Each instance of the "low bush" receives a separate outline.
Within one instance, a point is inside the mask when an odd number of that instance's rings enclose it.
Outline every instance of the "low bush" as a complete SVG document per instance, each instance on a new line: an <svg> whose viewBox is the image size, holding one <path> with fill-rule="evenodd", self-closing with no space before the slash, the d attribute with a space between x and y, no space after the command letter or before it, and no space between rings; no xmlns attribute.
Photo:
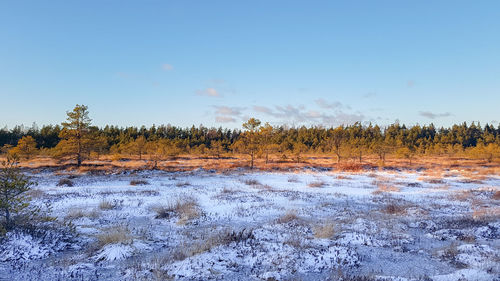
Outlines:
<svg viewBox="0 0 500 281"><path fill-rule="evenodd" d="M145 180L131 180L130 183L130 185L134 186L139 185L149 185L149 182Z"/></svg>
<svg viewBox="0 0 500 281"><path fill-rule="evenodd" d="M74 185L74 184L71 180L67 178L63 178L62 180L61 178L57 184L57 186L62 186L73 187Z"/></svg>

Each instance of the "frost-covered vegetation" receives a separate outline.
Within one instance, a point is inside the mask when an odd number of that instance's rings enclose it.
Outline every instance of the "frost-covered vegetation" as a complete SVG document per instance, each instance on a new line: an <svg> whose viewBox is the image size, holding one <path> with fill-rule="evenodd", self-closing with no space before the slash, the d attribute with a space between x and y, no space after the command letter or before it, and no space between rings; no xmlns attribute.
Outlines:
<svg viewBox="0 0 500 281"><path fill-rule="evenodd" d="M205 280L209 279L246 280L500 280L500 217L499 196L500 176L492 174L479 176L458 170L446 170L441 173L425 171L367 171L354 173L305 169L286 172L253 172L238 170L222 173L206 170L186 172L136 171L91 173L87 174L44 169L29 172L38 185L30 192L33 207L50 205L46 212L55 219L48 228L42 220L33 222L38 228L15 228L2 238L0 244L0 280ZM72 184L59 184L68 178Z"/></svg>

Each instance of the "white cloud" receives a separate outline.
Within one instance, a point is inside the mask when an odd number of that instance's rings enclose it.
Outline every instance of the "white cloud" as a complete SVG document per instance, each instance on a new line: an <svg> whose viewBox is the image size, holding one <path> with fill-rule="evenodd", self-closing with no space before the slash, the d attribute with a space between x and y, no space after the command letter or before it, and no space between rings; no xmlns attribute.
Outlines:
<svg viewBox="0 0 500 281"><path fill-rule="evenodd" d="M165 64L162 65L162 69L166 71L170 71L174 69L173 65L165 63Z"/></svg>
<svg viewBox="0 0 500 281"><path fill-rule="evenodd" d="M220 93L214 88L213 88L210 87L203 90L198 90L195 92L199 95L213 97L221 97Z"/></svg>

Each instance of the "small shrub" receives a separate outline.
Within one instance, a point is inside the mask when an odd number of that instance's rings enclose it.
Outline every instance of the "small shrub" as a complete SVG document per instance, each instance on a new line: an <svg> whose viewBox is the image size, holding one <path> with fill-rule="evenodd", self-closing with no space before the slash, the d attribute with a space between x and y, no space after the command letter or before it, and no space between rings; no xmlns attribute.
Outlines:
<svg viewBox="0 0 500 281"><path fill-rule="evenodd" d="M73 187L74 185L74 184L71 180L67 178L63 178L62 180L61 178L57 184L57 186L62 186Z"/></svg>
<svg viewBox="0 0 500 281"><path fill-rule="evenodd" d="M130 185L134 186L139 185L149 185L149 182L144 180L131 180L130 183Z"/></svg>
<svg viewBox="0 0 500 281"><path fill-rule="evenodd" d="M495 194L493 194L492 198L496 200L500 200L500 190L497 191L493 193Z"/></svg>
<svg viewBox="0 0 500 281"><path fill-rule="evenodd" d="M254 179L248 179L243 182L247 185L253 186L258 185L260 185L260 182Z"/></svg>

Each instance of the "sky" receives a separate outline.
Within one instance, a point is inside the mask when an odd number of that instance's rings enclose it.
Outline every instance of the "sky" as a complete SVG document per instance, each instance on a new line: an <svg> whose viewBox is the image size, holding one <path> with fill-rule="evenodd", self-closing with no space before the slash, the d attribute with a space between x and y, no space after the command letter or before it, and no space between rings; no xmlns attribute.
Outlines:
<svg viewBox="0 0 500 281"><path fill-rule="evenodd" d="M87 105L94 125L132 126L170 124L183 127L194 125L237 128L251 116L274 125L339 126L356 122L386 125L394 123L446 126L463 122L500 123L500 1L355 0L345 1L194 1L56 0L46 1L2 0L0 6L0 126L59 124L76 104Z"/></svg>

